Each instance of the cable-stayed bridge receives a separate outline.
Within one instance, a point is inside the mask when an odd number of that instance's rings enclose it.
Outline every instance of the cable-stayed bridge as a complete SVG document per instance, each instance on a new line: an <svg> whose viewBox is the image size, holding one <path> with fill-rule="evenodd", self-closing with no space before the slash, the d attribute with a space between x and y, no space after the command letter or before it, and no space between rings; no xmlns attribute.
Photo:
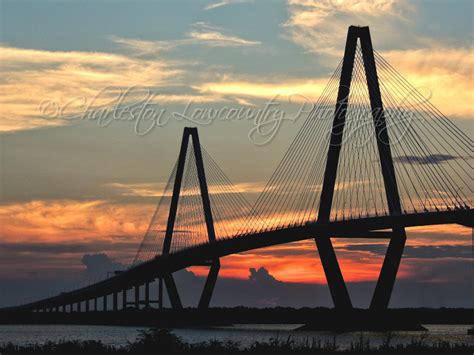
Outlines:
<svg viewBox="0 0 474 355"><path fill-rule="evenodd" d="M389 240L387 251L370 305L371 309L380 310L388 307L406 240L406 227L448 224L473 225L472 196L472 140L448 118L443 115L373 48L368 27L350 26L344 55L315 106L254 204L248 203L237 185L233 184L201 144L196 127L184 129L179 156L132 265L126 270L97 283L34 302L10 308L16 310L71 312L97 310L99 299L103 310L117 310L131 306L138 308L155 303L162 307L165 286L172 308L183 308L172 273L190 266L209 266L210 270L197 306L204 309L209 306L219 271L221 257L254 249L314 238L334 304L336 308L349 309L353 306L330 238L336 237L353 238L380 238ZM160 284L156 301L151 299L150 284L156 281ZM131 288L135 291L131 300L128 293Z"/></svg>

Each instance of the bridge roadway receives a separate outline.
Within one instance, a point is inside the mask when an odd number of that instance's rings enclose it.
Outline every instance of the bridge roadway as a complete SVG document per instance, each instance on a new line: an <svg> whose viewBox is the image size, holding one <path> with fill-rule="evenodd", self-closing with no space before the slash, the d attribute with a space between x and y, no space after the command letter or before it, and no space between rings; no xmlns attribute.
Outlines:
<svg viewBox="0 0 474 355"><path fill-rule="evenodd" d="M473 228L474 209L467 208L447 211L428 212L404 214L396 216L384 216L361 218L329 222L328 224L314 223L307 223L303 225L289 226L285 228L264 231L259 233L239 235L206 243L165 255L158 256L153 259L131 267L121 273L100 282L69 292L23 305L5 308L0 310L36 310L52 308L75 303L104 296L150 282L167 274L192 266L208 264L211 260L233 254L270 246L315 238L319 235L328 235L332 237L349 238L390 238L390 233L382 230L390 229L394 226L413 227L430 225L451 224L458 224Z"/></svg>

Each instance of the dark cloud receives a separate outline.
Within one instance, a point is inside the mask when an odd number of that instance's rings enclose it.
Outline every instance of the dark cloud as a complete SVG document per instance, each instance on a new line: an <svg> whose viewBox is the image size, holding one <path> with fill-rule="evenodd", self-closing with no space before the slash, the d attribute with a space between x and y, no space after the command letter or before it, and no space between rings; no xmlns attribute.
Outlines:
<svg viewBox="0 0 474 355"><path fill-rule="evenodd" d="M442 258L438 259L425 259L421 260L413 259L405 259L401 261L411 273L410 280L422 283L427 282L437 283L441 288L445 285L468 282L474 286L474 263L472 259L452 258Z"/></svg>
<svg viewBox="0 0 474 355"><path fill-rule="evenodd" d="M250 268L249 270L250 274L249 277L249 281L255 283L262 285L271 285L280 284L281 282L276 280L268 271L266 268L262 267L258 268L260 269Z"/></svg>
<svg viewBox="0 0 474 355"><path fill-rule="evenodd" d="M52 253L47 259L53 259L52 264L32 272L22 273L23 276L14 276L6 275L0 278L0 307L24 303L51 296L63 292L79 288L100 280L106 278L108 273L112 271L124 269L127 266L112 259L104 253L90 254L86 254L76 259L71 259L69 268L64 268L58 269L53 266L57 265L61 260L54 260L55 254L58 259L63 259L64 256ZM29 259L31 263L39 262L44 265L44 254L32 254L24 253L24 258ZM4 262L4 258L1 259L0 266ZM14 259L18 258L15 254Z"/></svg>
<svg viewBox="0 0 474 355"><path fill-rule="evenodd" d="M436 258L473 258L473 251L471 246L459 245L438 245L436 246L406 246L403 253L404 258L429 258L427 259ZM351 251L367 251L377 255L385 255L387 247L388 246L380 244L353 244L344 246L343 249Z"/></svg>
<svg viewBox="0 0 474 355"><path fill-rule="evenodd" d="M127 267L125 265L114 261L110 258L104 253L100 253L98 254L87 254L82 257L82 264L86 266L85 272L85 276L90 279L103 276L118 270L123 270Z"/></svg>
<svg viewBox="0 0 474 355"><path fill-rule="evenodd" d="M461 158L458 156L442 154L430 154L432 155L420 156L409 155L397 157L396 156L393 160L396 162L411 164L417 164L421 165L430 164L438 164L447 161Z"/></svg>

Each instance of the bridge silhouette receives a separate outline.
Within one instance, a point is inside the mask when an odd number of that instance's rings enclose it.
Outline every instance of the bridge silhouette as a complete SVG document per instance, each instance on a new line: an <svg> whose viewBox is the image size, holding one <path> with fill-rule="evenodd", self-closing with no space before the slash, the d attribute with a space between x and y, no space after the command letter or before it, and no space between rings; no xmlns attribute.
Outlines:
<svg viewBox="0 0 474 355"><path fill-rule="evenodd" d="M132 306L138 309L153 304L163 308L163 292L166 287L172 309L182 309L182 304L172 273L193 266L209 266L209 272L197 307L204 310L209 306L220 268L220 258L245 251L314 238L335 308L344 310L351 309L352 305L331 238L372 238L389 240L387 250L370 305L372 310L383 310L388 307L407 238L405 228L444 224L458 224L473 228L473 214L471 206L471 170L472 140L450 120L443 115L411 85L373 48L368 27L350 26L348 32L344 55L312 111L255 203L251 205L244 197L239 186L233 184L200 143L197 128L184 128L179 155L148 229L131 266L102 281L48 298L9 308L13 310L71 312L98 310L98 299L102 304L101 309L115 311ZM150 286L154 281L159 284L157 299L151 299ZM130 300L128 291L132 289L135 295Z"/></svg>

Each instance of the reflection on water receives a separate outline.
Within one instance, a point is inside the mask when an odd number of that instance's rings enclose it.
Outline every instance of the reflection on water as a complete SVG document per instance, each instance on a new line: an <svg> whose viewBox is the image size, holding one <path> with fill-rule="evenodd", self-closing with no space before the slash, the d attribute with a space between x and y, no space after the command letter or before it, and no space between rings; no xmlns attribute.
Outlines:
<svg viewBox="0 0 474 355"><path fill-rule="evenodd" d="M358 342L362 332L341 333L337 334L332 332L315 331L295 332L294 329L301 325L291 324L239 324L240 325L207 328L176 329L172 331L186 342L193 343L214 340L239 342L243 348L256 341L265 341L277 337L284 340L291 336L296 342L319 341L323 344L327 342L333 342L334 337L341 350L350 347L351 342ZM49 340L54 341L63 340L99 340L106 344L118 346L124 345L135 340L140 330L148 329L144 327L92 326L60 325L0 325L0 343L12 342L23 345L37 343L43 343ZM467 335L467 330L472 326L466 325L425 325L429 332L415 332L411 331L399 332L392 332L391 344L406 344L421 338L428 344L444 341L474 345L474 337ZM371 346L380 345L387 337L387 333L369 332L363 332L364 341L368 338Z"/></svg>

